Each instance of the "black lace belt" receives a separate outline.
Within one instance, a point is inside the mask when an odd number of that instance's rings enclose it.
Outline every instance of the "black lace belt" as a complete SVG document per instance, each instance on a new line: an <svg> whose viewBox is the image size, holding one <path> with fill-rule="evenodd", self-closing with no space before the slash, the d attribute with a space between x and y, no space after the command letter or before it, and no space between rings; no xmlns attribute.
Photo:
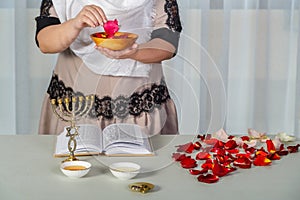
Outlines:
<svg viewBox="0 0 300 200"><path fill-rule="evenodd" d="M152 84L149 88L145 88L142 92L136 92L131 95L127 97L121 95L113 99L109 96L104 96L103 98L99 98L96 93L94 106L91 110L88 115L91 118L98 118L102 116L107 119L111 119L117 117L123 119L129 115L138 116L144 112L152 112L154 108L158 108L170 98L168 90L164 80L162 79L160 84ZM78 95L85 95L81 92L74 92L71 87L66 87L63 81L59 79L57 75L53 74L50 84L47 91L51 99L57 99L66 97L70 97Z"/></svg>

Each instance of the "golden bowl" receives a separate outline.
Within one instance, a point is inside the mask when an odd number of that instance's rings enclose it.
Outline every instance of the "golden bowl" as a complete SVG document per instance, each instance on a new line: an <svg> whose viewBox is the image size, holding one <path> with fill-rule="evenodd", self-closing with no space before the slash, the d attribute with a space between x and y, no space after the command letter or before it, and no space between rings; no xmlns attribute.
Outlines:
<svg viewBox="0 0 300 200"><path fill-rule="evenodd" d="M92 40L94 41L97 46L99 46L113 50L122 50L127 48L133 45L137 39L138 37L139 36L133 33L123 32L116 32L113 38L107 38L104 36L106 36L105 32L99 32L91 35ZM99 37L99 36L103 36L103 37Z"/></svg>

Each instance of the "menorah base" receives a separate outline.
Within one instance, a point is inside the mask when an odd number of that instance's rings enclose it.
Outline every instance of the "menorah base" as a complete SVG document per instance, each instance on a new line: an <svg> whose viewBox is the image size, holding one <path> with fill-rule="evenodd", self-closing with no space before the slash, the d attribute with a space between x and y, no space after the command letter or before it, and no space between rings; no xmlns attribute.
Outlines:
<svg viewBox="0 0 300 200"><path fill-rule="evenodd" d="M80 160L75 157L76 156L71 156L71 154L68 158L62 161L63 162L77 161Z"/></svg>

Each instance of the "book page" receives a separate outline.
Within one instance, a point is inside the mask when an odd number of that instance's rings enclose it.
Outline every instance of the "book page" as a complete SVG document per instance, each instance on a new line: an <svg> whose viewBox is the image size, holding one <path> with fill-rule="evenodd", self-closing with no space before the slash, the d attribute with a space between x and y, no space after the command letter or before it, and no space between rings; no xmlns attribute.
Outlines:
<svg viewBox="0 0 300 200"><path fill-rule="evenodd" d="M118 124L113 124L106 127L103 131L103 148L105 152L106 156L108 154L148 154L152 153L152 149L148 136L144 133L143 133L141 128L137 125L133 124L127 124L122 123Z"/></svg>
<svg viewBox="0 0 300 200"><path fill-rule="evenodd" d="M114 143L106 148L104 153L109 156L114 155L126 155L128 156L133 155L131 156L138 155L154 155L154 153L150 144L149 140L145 138L145 143L136 145L137 144L129 143L121 143L123 142Z"/></svg>
<svg viewBox="0 0 300 200"><path fill-rule="evenodd" d="M96 152L101 153L102 151L102 145L101 130L96 125L86 124L81 124L83 125L79 125L79 129L78 130L79 134L76 138L77 146L75 153L75 155L77 154L78 155L82 153L87 153L91 152L95 153ZM56 146L55 155L65 154L69 154L68 145L69 137L65 136L67 135L67 130L65 129L61 134L57 136L57 142Z"/></svg>

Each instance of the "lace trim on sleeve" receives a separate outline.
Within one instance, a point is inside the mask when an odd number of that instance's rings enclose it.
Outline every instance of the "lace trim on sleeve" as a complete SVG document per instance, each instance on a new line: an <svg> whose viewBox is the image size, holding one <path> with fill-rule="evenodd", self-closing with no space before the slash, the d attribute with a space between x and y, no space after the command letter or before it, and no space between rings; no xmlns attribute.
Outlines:
<svg viewBox="0 0 300 200"><path fill-rule="evenodd" d="M174 31L181 32L182 28L180 20L179 13L178 5L176 0L166 0L165 2L164 9L168 16L166 23L170 29Z"/></svg>
<svg viewBox="0 0 300 200"><path fill-rule="evenodd" d="M49 12L51 7L53 6L52 0L42 0L41 6L40 9L40 16L42 16L46 17L50 16L50 12Z"/></svg>

